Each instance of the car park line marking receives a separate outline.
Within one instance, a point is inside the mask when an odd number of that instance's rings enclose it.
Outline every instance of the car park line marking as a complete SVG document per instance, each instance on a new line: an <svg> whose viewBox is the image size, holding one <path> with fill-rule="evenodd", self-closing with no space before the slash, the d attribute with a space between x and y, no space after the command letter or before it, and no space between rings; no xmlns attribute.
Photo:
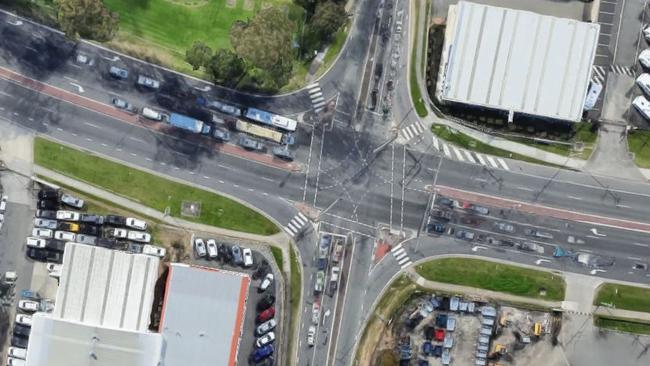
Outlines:
<svg viewBox="0 0 650 366"><path fill-rule="evenodd" d="M472 155L469 151L465 150L461 150L465 155L468 160L472 163L476 163L476 162Z"/></svg>
<svg viewBox="0 0 650 366"><path fill-rule="evenodd" d="M488 155L486 155L486 157L490 164L491 165L495 168L499 168L498 164L496 162L492 156Z"/></svg>

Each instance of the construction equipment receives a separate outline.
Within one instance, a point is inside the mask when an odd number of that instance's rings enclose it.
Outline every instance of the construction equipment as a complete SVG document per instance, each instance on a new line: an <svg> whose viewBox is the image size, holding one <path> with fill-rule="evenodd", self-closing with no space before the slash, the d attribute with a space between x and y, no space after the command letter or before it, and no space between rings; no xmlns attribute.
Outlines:
<svg viewBox="0 0 650 366"><path fill-rule="evenodd" d="M540 322L536 322L534 325L534 332L533 330L534 335L538 337L541 336L542 330L542 325Z"/></svg>

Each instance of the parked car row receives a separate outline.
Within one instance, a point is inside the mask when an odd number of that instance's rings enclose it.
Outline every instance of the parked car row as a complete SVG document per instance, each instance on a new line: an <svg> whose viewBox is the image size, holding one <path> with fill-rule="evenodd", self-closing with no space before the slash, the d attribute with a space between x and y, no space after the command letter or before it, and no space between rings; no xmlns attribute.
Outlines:
<svg viewBox="0 0 650 366"><path fill-rule="evenodd" d="M8 201L8 196L4 195L3 194L0 198L0 228L1 230L4 222L4 214L6 210Z"/></svg>
<svg viewBox="0 0 650 366"><path fill-rule="evenodd" d="M273 344L276 339L276 335L272 330L278 325L274 318L275 312L275 295L266 294L257 304L258 314L256 320L257 326L255 330L255 334L257 338L255 342L255 348L251 353L250 360L257 365L272 365L274 361L273 354L275 350ZM268 280L268 276L266 276L262 283Z"/></svg>
<svg viewBox="0 0 650 366"><path fill-rule="evenodd" d="M17 306L18 312L15 316L11 340L11 345L8 350L7 355L7 365L20 366L25 365L25 361L27 354L27 348L33 320L32 315L36 312L51 312L53 309L53 302L48 299L42 299L36 292L24 289L21 293L21 298L18 302Z"/></svg>
<svg viewBox="0 0 650 366"><path fill-rule="evenodd" d="M243 248L237 245L230 246L224 243L219 243L214 239L209 239L205 240L201 238L194 238L193 246L197 257L211 260L215 260L219 259L223 263L231 264L237 266L251 267L254 263L252 252L250 248Z"/></svg>

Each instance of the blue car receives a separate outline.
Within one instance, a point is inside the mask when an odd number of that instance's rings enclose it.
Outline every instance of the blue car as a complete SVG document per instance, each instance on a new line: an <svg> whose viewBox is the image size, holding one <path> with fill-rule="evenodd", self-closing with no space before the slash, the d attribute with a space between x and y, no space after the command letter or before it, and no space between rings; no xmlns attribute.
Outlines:
<svg viewBox="0 0 650 366"><path fill-rule="evenodd" d="M257 349L251 354L251 358L253 362L259 362L267 358L273 354L274 350L273 346L274 345L270 344L263 347Z"/></svg>

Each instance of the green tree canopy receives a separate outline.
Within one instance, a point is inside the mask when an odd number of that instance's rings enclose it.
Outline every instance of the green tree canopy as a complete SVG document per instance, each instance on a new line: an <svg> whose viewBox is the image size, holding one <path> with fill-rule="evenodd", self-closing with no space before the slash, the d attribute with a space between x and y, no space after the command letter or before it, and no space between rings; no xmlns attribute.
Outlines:
<svg viewBox="0 0 650 366"><path fill-rule="evenodd" d="M214 82L220 84L231 85L235 85L239 79L245 72L245 63L239 56L229 49L219 49L208 62L206 67Z"/></svg>
<svg viewBox="0 0 650 366"><path fill-rule="evenodd" d="M212 56L213 50L202 41L195 41L191 47L186 51L185 60L192 66L194 70L198 70L202 66L207 66Z"/></svg>
<svg viewBox="0 0 650 366"><path fill-rule="evenodd" d="M58 21L62 29L68 37L74 38L79 37L101 41L107 41L112 39L117 32L119 25L119 14L111 11L104 5L102 0L56 0L57 6L57 15Z"/></svg>
<svg viewBox="0 0 650 366"><path fill-rule="evenodd" d="M346 21L347 15L343 4L332 1L327 1L319 4L316 8L315 12L306 25L301 44L303 54L311 55L316 50L320 50L326 44L333 39L333 37L338 30Z"/></svg>

